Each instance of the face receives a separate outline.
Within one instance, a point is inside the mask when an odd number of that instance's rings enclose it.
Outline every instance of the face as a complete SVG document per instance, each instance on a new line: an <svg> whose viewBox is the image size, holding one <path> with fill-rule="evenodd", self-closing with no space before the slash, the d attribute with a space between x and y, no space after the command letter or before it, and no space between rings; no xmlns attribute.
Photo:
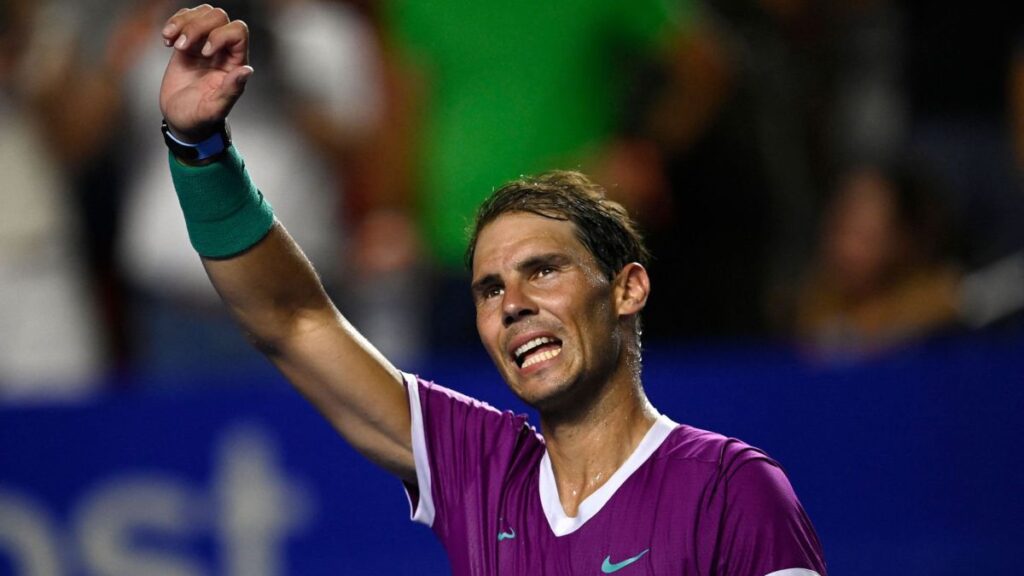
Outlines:
<svg viewBox="0 0 1024 576"><path fill-rule="evenodd" d="M893 192L882 175L871 171L859 173L847 180L841 190L839 200L831 216L829 233L826 245L826 254L833 274L847 292L857 294L872 290L883 278L899 248L900 239L894 213Z"/></svg>
<svg viewBox="0 0 1024 576"><path fill-rule="evenodd" d="M623 331L620 325L614 285L600 270L594 257L576 237L574 224L529 213L513 212L501 216L486 226L478 236L473 265L473 296L476 308L477 326L482 342L507 383L521 399L540 410L557 410L611 377L622 356Z"/></svg>

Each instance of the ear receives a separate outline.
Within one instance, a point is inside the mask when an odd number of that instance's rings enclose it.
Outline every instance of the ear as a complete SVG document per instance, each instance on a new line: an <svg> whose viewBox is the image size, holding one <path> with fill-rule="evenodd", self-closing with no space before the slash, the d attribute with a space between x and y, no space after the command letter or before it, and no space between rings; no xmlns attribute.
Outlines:
<svg viewBox="0 0 1024 576"><path fill-rule="evenodd" d="M647 271L641 264L634 262L624 266L615 279L614 289L617 312L620 316L629 316L638 314L645 306L650 290L650 283Z"/></svg>

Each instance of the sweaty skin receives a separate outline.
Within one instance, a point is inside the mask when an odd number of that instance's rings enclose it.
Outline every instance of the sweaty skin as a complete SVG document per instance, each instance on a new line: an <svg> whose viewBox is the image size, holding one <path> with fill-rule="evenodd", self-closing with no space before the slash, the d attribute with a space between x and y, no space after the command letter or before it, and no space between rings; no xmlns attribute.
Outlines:
<svg viewBox="0 0 1024 576"><path fill-rule="evenodd" d="M596 261L574 236L572 224L531 214L515 213L503 216L485 228L480 235L474 263L474 297L477 313L477 325L482 341L508 385L526 402L546 412L569 409L562 397L572 396L578 382L583 386L610 379L624 352L619 338L587 338L590 333L617 334L611 282L600 274ZM537 363L520 365L513 354L517 348L541 338L551 341L531 350L527 363L538 357L550 357Z"/></svg>
<svg viewBox="0 0 1024 576"><path fill-rule="evenodd" d="M623 463L658 416L644 395L640 383L638 345L635 332L635 317L645 303L650 284L641 265L629 264L612 280L603 275L594 257L577 238L574 224L529 213L513 212L502 215L482 229L478 237L473 264L473 295L477 312L477 326L483 344L512 391L540 412L542 426L565 511L573 511ZM516 353L527 347L526 357Z"/></svg>

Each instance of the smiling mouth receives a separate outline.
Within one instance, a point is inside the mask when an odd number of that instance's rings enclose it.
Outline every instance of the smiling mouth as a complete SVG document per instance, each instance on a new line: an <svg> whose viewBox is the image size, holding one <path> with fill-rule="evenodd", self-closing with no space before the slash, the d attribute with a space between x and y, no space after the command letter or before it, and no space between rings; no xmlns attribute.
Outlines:
<svg viewBox="0 0 1024 576"><path fill-rule="evenodd" d="M535 364L557 357L562 351L561 341L555 338L545 336L536 338L524 344L516 349L513 354L514 360L520 368L526 368Z"/></svg>

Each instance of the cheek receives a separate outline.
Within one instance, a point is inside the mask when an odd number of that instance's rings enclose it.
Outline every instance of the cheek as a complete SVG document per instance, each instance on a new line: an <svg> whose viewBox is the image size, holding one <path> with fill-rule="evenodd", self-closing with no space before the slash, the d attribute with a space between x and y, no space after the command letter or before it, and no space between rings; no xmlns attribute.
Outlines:
<svg viewBox="0 0 1024 576"><path fill-rule="evenodd" d="M610 290L598 289L594 289L587 295L585 304L588 315L594 322L598 322L605 323L614 321L616 317L615 308L612 301L612 294Z"/></svg>
<svg viewBox="0 0 1024 576"><path fill-rule="evenodd" d="M580 344L587 347L601 346L607 341L609 333L613 333L617 324L617 316L613 305L606 291L595 290L579 300L582 306L574 310L571 316L576 319L576 329L579 333Z"/></svg>

